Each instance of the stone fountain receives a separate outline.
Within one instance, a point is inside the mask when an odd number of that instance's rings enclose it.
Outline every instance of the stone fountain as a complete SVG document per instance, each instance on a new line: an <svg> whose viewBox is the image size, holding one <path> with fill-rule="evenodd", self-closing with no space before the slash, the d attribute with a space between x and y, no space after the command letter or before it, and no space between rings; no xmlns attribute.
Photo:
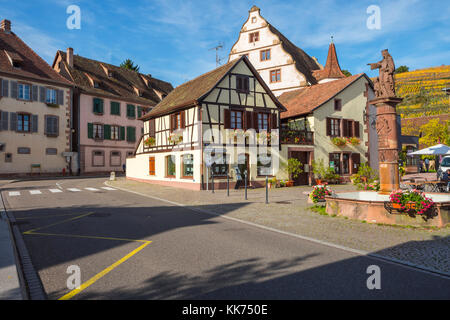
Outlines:
<svg viewBox="0 0 450 320"><path fill-rule="evenodd" d="M374 223L413 225L426 225L442 227L450 223L450 195L433 193L427 194L436 204L436 216L430 219L425 219L421 216L414 217L406 214L392 214L385 208L385 202L389 201L389 194L394 190L399 189L398 144L396 113L396 107L403 99L396 97L394 75L395 67L393 59L387 49L382 51L383 59L376 63L370 63L371 69L379 69L379 75L374 82L374 87L376 98L368 102L376 107L376 127L378 136L380 189L379 193L372 191L348 192L338 193L330 197L326 197L326 210L328 214L335 214Z"/></svg>

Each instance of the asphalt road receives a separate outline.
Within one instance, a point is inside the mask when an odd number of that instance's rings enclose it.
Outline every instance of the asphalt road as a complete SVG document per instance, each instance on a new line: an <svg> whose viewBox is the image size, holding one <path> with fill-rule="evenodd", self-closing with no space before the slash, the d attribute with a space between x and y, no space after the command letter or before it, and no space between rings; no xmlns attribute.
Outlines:
<svg viewBox="0 0 450 320"><path fill-rule="evenodd" d="M72 299L450 299L450 280L428 273L339 249L199 212L128 192L105 189L104 178L54 180L18 182L4 186L2 192L7 208L16 218L32 260L43 283L49 299L67 298ZM372 265L379 266L381 273L381 289L368 290L367 285L367 268ZM67 280L71 276L67 271L70 266L79 266L81 277L81 289L73 291L67 287Z"/></svg>

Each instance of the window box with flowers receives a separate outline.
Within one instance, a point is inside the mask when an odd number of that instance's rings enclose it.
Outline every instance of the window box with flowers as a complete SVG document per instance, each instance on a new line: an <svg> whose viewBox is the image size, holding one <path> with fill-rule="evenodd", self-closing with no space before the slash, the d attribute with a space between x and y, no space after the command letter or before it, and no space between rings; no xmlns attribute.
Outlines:
<svg viewBox="0 0 450 320"><path fill-rule="evenodd" d="M178 144L182 142L183 140L183 135L180 133L175 133L175 132L171 134L170 135L168 138L168 142L171 144Z"/></svg>
<svg viewBox="0 0 450 320"><path fill-rule="evenodd" d="M361 141L360 140L359 138L355 137L351 137L346 139L346 143L350 145L355 146L359 145Z"/></svg>
<svg viewBox="0 0 450 320"><path fill-rule="evenodd" d="M313 191L309 194L309 197L313 203L322 202L326 201L325 200L325 196L331 196L332 194L332 190L325 184L321 184L323 185L317 185L313 187Z"/></svg>
<svg viewBox="0 0 450 320"><path fill-rule="evenodd" d="M347 140L343 138L339 137L335 137L331 138L331 141L334 145L339 147L344 146L347 144Z"/></svg>
<svg viewBox="0 0 450 320"><path fill-rule="evenodd" d="M155 145L156 141L154 137L148 137L148 138L144 140L144 145L147 147L151 147Z"/></svg>
<svg viewBox="0 0 450 320"><path fill-rule="evenodd" d="M421 215L427 219L432 218L434 203L431 198L426 197L424 193L418 190L414 189L410 191L396 190L390 193L389 201L387 204L387 209L392 213L392 210L389 210L390 208L394 209L398 212L407 214L411 216L417 215Z"/></svg>

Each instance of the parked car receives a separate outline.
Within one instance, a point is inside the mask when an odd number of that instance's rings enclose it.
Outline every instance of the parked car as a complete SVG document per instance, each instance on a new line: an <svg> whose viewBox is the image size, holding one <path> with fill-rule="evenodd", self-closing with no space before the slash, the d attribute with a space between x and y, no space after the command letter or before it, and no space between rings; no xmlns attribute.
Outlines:
<svg viewBox="0 0 450 320"><path fill-rule="evenodd" d="M445 156L442 160L437 171L437 175L439 181L440 179L441 181L443 173L449 169L450 169L450 156Z"/></svg>

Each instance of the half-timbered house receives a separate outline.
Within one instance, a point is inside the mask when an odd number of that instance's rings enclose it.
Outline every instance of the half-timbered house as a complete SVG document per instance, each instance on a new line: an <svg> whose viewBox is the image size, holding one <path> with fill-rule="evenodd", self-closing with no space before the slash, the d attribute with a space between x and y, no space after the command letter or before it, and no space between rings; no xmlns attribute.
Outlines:
<svg viewBox="0 0 450 320"><path fill-rule="evenodd" d="M135 153L135 158L127 158L127 178L148 182L170 185L198 190L206 188L207 182L211 188L213 174L215 188L225 187L229 176L230 186L234 186L240 175L246 177L250 186L259 186L263 184L267 175L277 175L278 153L280 149L277 143L277 132L280 120L280 111L286 110L275 97L246 57L243 56L177 87L148 113L141 118L144 122L144 131Z"/></svg>

